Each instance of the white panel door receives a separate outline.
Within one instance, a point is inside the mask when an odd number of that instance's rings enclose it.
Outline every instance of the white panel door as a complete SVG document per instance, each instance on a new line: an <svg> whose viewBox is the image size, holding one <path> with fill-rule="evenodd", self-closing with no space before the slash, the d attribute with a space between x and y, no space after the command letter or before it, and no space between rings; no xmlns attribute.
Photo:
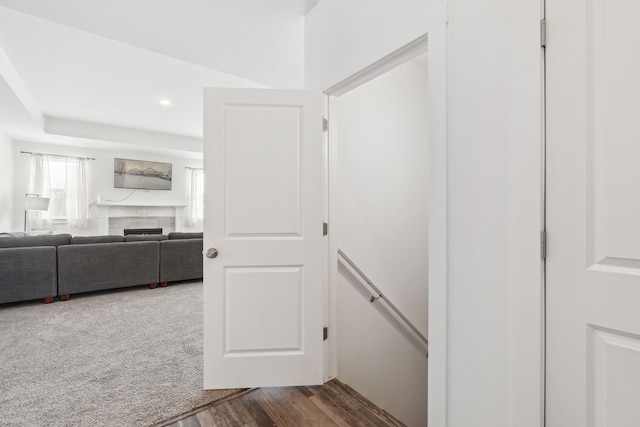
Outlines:
<svg viewBox="0 0 640 427"><path fill-rule="evenodd" d="M315 92L254 89L206 89L204 126L205 202L205 249L214 248L219 252L216 258L204 258L204 388L226 388L321 384L323 380L323 292L324 280L322 94Z"/></svg>
<svg viewBox="0 0 640 427"><path fill-rule="evenodd" d="M548 427L586 426L640 427L640 2L636 0L547 0L547 148L548 194L547 228L548 234L547 283L547 369L546 414Z"/></svg>

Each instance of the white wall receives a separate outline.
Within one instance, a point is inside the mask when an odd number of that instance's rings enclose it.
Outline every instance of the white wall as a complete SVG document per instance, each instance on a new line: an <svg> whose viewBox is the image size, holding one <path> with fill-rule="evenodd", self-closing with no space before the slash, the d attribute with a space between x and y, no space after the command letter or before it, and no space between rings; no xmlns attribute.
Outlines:
<svg viewBox="0 0 640 427"><path fill-rule="evenodd" d="M427 333L427 138L427 67L411 61L339 97L336 103L338 114L337 210L333 222L339 246L426 337ZM373 305L350 284L354 279L341 273L338 277L337 367L338 377L409 426L426 425L427 375L426 347L421 351L401 335L376 308L380 303Z"/></svg>
<svg viewBox="0 0 640 427"><path fill-rule="evenodd" d="M113 170L115 157L164 162L171 162L173 166L173 172L172 191L151 191L138 190L125 200L133 204L146 204L187 205L187 171L184 166L197 167L202 167L202 160L194 160L187 158L150 153L146 151L135 151L135 149L109 150L15 141L15 148L12 160L14 165L14 217L12 231L23 230L24 196L27 192L29 177L30 155L20 153L20 151L38 152L74 156L95 158L95 161L89 161L87 167L88 193L90 202L96 202L98 195L102 195L104 200L119 201L133 192L129 189L116 189L113 185ZM97 208L93 206L90 210L91 217L89 227L85 229L69 229L65 226L59 225L54 225L54 232L68 232L74 235L93 235L98 234L98 227ZM185 225L183 231L202 231L202 226L190 228Z"/></svg>
<svg viewBox="0 0 640 427"><path fill-rule="evenodd" d="M537 251L541 219L540 151L541 143L541 52L539 41L540 0L451 0L448 5L447 48L447 122L448 298L446 389L428 391L446 395L446 408L437 408L448 426L540 426L542 422L541 402L542 390L542 297L540 261ZM436 0L408 0L400 2L323 0L306 16L306 84L313 88L326 89L427 32L430 11L442 4Z"/></svg>
<svg viewBox="0 0 640 427"><path fill-rule="evenodd" d="M366 67L382 57L424 34L426 24L429 20L428 11L442 3L438 0L406 0L391 2L380 0L351 0L347 2L336 0L323 0L306 15L305 24L305 84L307 88L324 90Z"/></svg>
<svg viewBox="0 0 640 427"><path fill-rule="evenodd" d="M0 131L0 165L3 165L0 168L0 232L7 230L11 230L13 221L13 200L14 192L13 185L14 181L13 174L14 169L13 164L13 141Z"/></svg>

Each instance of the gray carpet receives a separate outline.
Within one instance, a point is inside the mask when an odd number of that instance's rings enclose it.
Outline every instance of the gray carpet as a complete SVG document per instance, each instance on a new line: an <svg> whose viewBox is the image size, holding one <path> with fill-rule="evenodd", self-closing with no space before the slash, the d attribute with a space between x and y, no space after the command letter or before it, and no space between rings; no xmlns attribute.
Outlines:
<svg viewBox="0 0 640 427"><path fill-rule="evenodd" d="M72 296L71 301L49 304L33 303L0 306L0 426L148 426L171 418L231 394L234 390L202 391L202 282L177 284L164 288L151 289L140 287L121 291Z"/></svg>

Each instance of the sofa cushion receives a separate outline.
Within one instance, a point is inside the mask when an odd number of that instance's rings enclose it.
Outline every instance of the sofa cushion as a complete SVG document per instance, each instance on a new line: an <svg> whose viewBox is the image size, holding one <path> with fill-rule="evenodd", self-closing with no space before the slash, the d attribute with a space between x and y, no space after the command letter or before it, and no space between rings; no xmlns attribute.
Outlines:
<svg viewBox="0 0 640 427"><path fill-rule="evenodd" d="M75 236L71 238L71 244L87 244L106 243L123 242L125 237L118 235L101 235L99 236Z"/></svg>
<svg viewBox="0 0 640 427"><path fill-rule="evenodd" d="M55 247L69 244L72 237L70 234L59 234L55 235L43 235L35 236L13 237L6 237L0 238L0 248L25 247L48 246L55 246Z"/></svg>
<svg viewBox="0 0 640 427"><path fill-rule="evenodd" d="M133 286L154 284L158 283L159 271L159 242L153 241L141 241L139 242L117 242L105 244L66 245L58 249L58 294L62 295Z"/></svg>
<svg viewBox="0 0 640 427"><path fill-rule="evenodd" d="M203 277L203 243L202 239L174 239L160 242L160 282L169 282L194 279L198 279Z"/></svg>
<svg viewBox="0 0 640 427"><path fill-rule="evenodd" d="M129 234L124 237L124 242L141 241L160 241L167 240L169 236L162 234Z"/></svg>
<svg viewBox="0 0 640 427"><path fill-rule="evenodd" d="M0 249L0 296L0 304L41 298L56 297L57 291L56 248L52 246L42 246L40 247L27 247L5 248Z"/></svg>
<svg viewBox="0 0 640 427"><path fill-rule="evenodd" d="M201 232L170 232L168 236L169 240L178 239L190 239L203 238L203 233Z"/></svg>

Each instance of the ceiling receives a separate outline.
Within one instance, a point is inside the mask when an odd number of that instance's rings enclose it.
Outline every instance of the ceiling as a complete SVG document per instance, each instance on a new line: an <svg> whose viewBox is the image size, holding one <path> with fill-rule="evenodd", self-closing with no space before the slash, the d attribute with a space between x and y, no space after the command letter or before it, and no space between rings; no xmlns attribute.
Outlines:
<svg viewBox="0 0 640 427"><path fill-rule="evenodd" d="M202 152L202 87L251 87L302 88L304 83L304 15L319 0L188 0L159 2L155 0L113 0L109 2L89 0L0 0L0 129L14 140L90 146L105 148L127 144L140 149L180 151L198 153ZM171 106L160 105L161 98L171 100Z"/></svg>

